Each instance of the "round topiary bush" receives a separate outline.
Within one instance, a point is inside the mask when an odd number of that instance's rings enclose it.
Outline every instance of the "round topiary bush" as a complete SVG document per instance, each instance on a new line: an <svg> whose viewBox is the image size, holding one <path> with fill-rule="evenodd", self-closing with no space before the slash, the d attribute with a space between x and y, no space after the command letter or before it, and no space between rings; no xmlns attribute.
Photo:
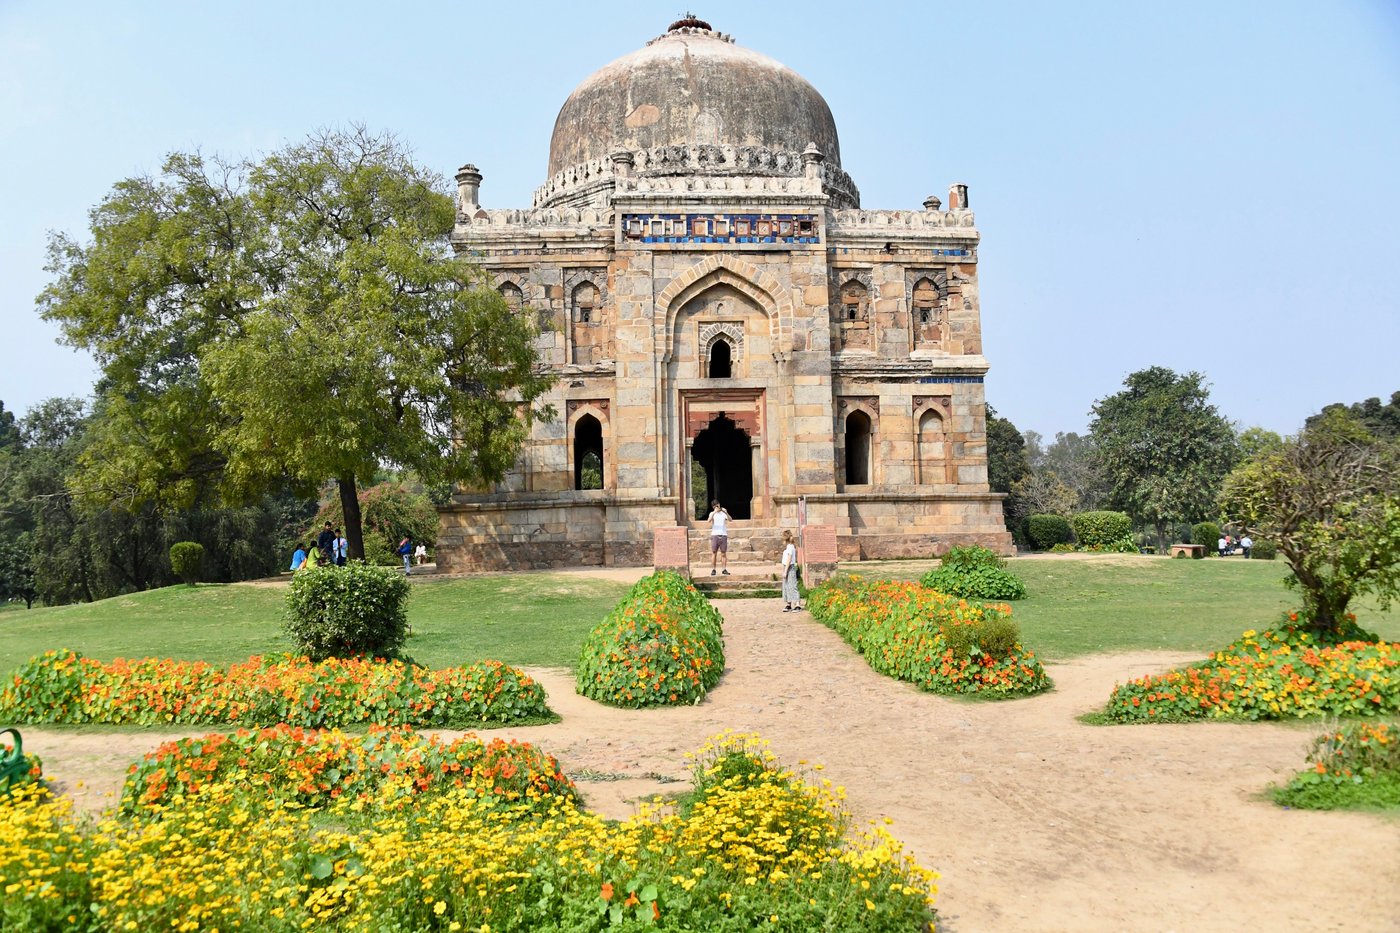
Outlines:
<svg viewBox="0 0 1400 933"><path fill-rule="evenodd" d="M1214 522L1207 521L1192 525L1192 544L1200 545L1204 547L1206 554L1218 553L1219 541L1223 534L1219 525Z"/></svg>
<svg viewBox="0 0 1400 933"><path fill-rule="evenodd" d="M172 572L188 585L193 586L198 582L201 572L204 555L204 547L200 543L189 541L181 541L171 546L169 556Z"/></svg>
<svg viewBox="0 0 1400 933"><path fill-rule="evenodd" d="M943 558L940 566L926 573L921 580L921 584L946 595L987 600L1013 600L1023 598L1026 594L1025 584L1005 567L1004 561L990 549L976 545L952 548Z"/></svg>
<svg viewBox="0 0 1400 933"><path fill-rule="evenodd" d="M718 681L723 669L722 616L694 587L675 572L661 571L639 581L584 641L576 674L576 690L582 695L611 705L633 708L698 702Z"/></svg>
<svg viewBox="0 0 1400 933"><path fill-rule="evenodd" d="M1070 521L1075 538L1082 547L1089 548L1111 549L1125 538L1131 538L1132 530L1131 518L1125 513L1114 511L1088 511L1075 514Z"/></svg>
<svg viewBox="0 0 1400 933"><path fill-rule="evenodd" d="M1030 515L1027 521L1027 536L1038 550L1048 550L1056 544L1074 542L1074 536L1069 522L1063 516L1050 514Z"/></svg>
<svg viewBox="0 0 1400 933"><path fill-rule="evenodd" d="M410 585L401 571L355 562L342 567L329 565L299 572L292 579L287 598L286 630L301 651L313 659L366 655L393 657L404 643L407 633L406 603Z"/></svg>
<svg viewBox="0 0 1400 933"><path fill-rule="evenodd" d="M1250 550L1250 559L1267 560L1275 560L1277 553L1277 547L1272 541L1255 540Z"/></svg>

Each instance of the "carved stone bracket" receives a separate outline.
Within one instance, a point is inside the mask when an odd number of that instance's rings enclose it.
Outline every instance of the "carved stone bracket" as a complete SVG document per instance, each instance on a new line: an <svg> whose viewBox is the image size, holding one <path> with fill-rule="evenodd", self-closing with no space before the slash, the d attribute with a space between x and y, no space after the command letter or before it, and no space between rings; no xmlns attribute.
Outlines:
<svg viewBox="0 0 1400 933"><path fill-rule="evenodd" d="M875 416L879 416L879 398L875 396L851 396L839 398L838 403L839 410L844 412L852 408L863 408Z"/></svg>
<svg viewBox="0 0 1400 933"><path fill-rule="evenodd" d="M567 417L571 419L576 412L583 408L593 408L599 411L604 417L604 421L609 415L609 399L568 399L567 404Z"/></svg>

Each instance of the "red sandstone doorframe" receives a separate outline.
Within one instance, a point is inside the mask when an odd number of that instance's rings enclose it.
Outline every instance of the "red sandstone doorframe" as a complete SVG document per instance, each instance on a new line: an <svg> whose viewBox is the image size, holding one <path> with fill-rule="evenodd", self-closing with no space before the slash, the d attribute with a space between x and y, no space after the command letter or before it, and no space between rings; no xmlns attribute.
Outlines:
<svg viewBox="0 0 1400 933"><path fill-rule="evenodd" d="M690 473L691 447L696 436L717 416L722 413L748 434L750 439L753 488L750 503L751 521L762 521L768 517L768 496L765 406L765 391L761 389L723 388L679 389L679 448L677 452L678 488L678 524L700 526L707 523L693 519L692 511L693 492Z"/></svg>

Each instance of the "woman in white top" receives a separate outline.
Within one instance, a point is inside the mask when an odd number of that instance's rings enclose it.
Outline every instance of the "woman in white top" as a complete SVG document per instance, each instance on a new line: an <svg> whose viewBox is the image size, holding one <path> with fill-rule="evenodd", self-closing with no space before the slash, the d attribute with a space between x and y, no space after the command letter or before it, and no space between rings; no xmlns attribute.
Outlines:
<svg viewBox="0 0 1400 933"><path fill-rule="evenodd" d="M781 558L782 566L782 593L785 604L783 612L801 611L798 583L797 552L792 531L785 529L781 537L784 544Z"/></svg>

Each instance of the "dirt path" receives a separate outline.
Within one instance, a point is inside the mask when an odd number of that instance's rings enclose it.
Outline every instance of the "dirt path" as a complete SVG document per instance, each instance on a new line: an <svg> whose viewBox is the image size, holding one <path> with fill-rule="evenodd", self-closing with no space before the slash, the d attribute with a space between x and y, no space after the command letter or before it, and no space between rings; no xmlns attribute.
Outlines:
<svg viewBox="0 0 1400 933"><path fill-rule="evenodd" d="M719 602L726 619L727 671L718 688L698 707L633 712L609 709L576 696L567 671L537 670L563 723L493 732L538 743L572 772L625 778L579 782L594 809L624 817L638 797L677 789L645 775L687 778L684 754L728 727L762 733L782 760L824 762L824 775L846 787L857 818L892 817L896 833L925 864L941 872L939 908L949 931L1400 931L1400 820L1372 815L1284 811L1258 797L1261 789L1298 769L1313 730L1279 725L1086 726L1074 717L1101 705L1115 682L1192 659L1161 652L1095 656L1050 667L1058 689L1041 697L1001 703L959 701L932 696L876 674L832 633L803 614L783 615L769 599ZM125 764L164 738L154 733L93 735L29 729L25 747L43 754L47 770L90 807L118 791Z"/></svg>

